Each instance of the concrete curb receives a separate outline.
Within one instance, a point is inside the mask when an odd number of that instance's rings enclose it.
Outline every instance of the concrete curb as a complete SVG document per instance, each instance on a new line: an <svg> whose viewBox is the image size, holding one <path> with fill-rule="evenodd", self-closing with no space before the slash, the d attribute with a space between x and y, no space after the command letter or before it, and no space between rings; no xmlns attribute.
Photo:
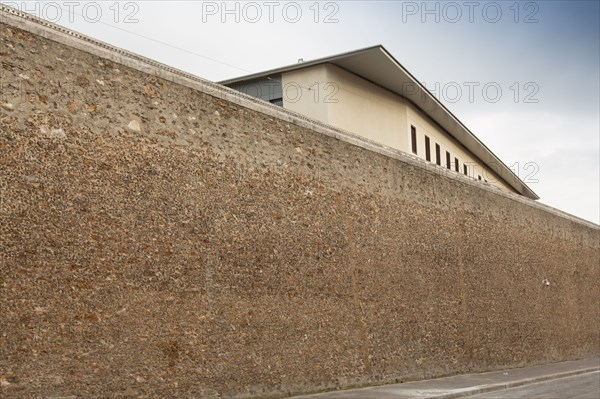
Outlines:
<svg viewBox="0 0 600 399"><path fill-rule="evenodd" d="M507 383L493 384L481 387L482 386L468 390L447 394L438 395L426 397L420 399L452 399L463 398L479 394L508 389L536 383L579 375L600 371L600 367L591 367L584 369L571 371L546 375L509 382Z"/></svg>

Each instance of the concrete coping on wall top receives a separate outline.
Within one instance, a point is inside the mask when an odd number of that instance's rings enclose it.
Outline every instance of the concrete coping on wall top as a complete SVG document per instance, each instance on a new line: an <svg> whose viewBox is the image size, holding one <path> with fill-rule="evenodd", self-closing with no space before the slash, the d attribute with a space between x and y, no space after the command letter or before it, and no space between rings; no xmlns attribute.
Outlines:
<svg viewBox="0 0 600 399"><path fill-rule="evenodd" d="M295 112L253 97L235 90L129 51L125 50L23 12L9 6L0 4L0 22L8 25L111 61L116 63L184 86L272 117L313 131L420 168L432 174L448 176L448 172L445 168L427 162L419 158L401 151L375 142L353 133L328 125ZM523 196L504 191L488 183L478 181L458 173L453 173L451 178L489 192L547 212L600 231L599 225Z"/></svg>

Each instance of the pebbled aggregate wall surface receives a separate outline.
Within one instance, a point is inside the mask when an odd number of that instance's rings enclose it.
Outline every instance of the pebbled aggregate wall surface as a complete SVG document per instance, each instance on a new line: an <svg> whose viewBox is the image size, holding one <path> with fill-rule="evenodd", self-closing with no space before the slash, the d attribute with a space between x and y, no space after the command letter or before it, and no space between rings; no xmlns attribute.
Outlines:
<svg viewBox="0 0 600 399"><path fill-rule="evenodd" d="M599 355L600 345L599 306L600 276L598 227L490 189L367 150L268 115L0 23L2 74L0 129L0 398L260 398L538 364Z"/></svg>

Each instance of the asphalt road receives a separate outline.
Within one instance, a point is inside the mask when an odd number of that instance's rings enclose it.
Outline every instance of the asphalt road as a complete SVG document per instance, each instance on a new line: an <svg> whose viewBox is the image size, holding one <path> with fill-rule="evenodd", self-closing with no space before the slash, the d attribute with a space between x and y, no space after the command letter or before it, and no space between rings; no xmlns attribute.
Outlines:
<svg viewBox="0 0 600 399"><path fill-rule="evenodd" d="M568 377L531 384L520 387L470 396L464 399L568 399L600 399L600 370L595 372Z"/></svg>

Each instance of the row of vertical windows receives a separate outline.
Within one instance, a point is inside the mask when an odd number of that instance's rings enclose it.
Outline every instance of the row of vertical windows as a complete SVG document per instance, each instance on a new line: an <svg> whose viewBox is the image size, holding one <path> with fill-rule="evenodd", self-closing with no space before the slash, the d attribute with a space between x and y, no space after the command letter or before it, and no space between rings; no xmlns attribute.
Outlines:
<svg viewBox="0 0 600 399"><path fill-rule="evenodd" d="M413 154L418 155L417 144L417 132L416 127L411 125L411 146ZM430 150L431 141L429 137L425 134L425 159L431 163L431 148ZM436 161L435 161L438 166L441 166L441 148L439 144L435 142L435 151ZM446 157L446 168L452 171L452 158L450 152L446 151L445 153ZM460 163L458 158L454 156L454 171L460 174ZM467 164L463 162L463 174L467 176L469 175L469 168ZM479 174L477 179L482 180L481 176Z"/></svg>

